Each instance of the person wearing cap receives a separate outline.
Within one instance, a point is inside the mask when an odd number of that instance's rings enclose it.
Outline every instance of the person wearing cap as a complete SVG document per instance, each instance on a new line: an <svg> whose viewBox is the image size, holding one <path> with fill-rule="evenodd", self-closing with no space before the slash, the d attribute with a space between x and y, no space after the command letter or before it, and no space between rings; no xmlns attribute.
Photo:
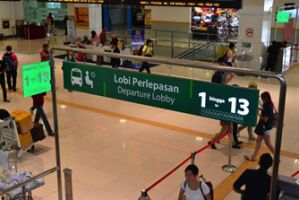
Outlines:
<svg viewBox="0 0 299 200"><path fill-rule="evenodd" d="M198 180L199 170L197 166L193 164L191 164L186 167L185 172L185 176L186 180L181 184L181 187L179 195L178 200L211 200L210 191L210 190L207 184Z"/></svg>
<svg viewBox="0 0 299 200"><path fill-rule="evenodd" d="M241 194L241 199L244 200L263 200L268 199L271 183L271 178L267 171L271 167L273 163L273 159L269 153L265 153L261 155L259 162L259 169L249 169L245 170L241 176L237 179L233 185L233 190L236 192ZM245 189L240 189L245 185Z"/></svg>

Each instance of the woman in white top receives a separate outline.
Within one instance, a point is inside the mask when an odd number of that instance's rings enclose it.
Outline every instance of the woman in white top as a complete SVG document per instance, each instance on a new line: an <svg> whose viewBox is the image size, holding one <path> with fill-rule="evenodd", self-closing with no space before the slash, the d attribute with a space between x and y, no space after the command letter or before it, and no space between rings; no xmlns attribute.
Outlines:
<svg viewBox="0 0 299 200"><path fill-rule="evenodd" d="M196 165L190 164L185 170L185 176L186 180L182 183L179 195L178 200L211 200L210 195L210 190L208 186L205 183L198 180L198 175L199 171Z"/></svg>

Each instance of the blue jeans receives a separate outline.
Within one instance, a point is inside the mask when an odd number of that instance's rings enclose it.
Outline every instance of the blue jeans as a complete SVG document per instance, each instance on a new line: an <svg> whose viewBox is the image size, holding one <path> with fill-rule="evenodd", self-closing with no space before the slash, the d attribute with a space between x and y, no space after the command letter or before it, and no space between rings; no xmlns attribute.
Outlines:
<svg viewBox="0 0 299 200"><path fill-rule="evenodd" d="M36 113L34 121L35 124L39 122L40 118L42 118L42 120L48 133L49 134L53 132L48 121L47 116L46 116L42 106L35 106L36 110Z"/></svg>

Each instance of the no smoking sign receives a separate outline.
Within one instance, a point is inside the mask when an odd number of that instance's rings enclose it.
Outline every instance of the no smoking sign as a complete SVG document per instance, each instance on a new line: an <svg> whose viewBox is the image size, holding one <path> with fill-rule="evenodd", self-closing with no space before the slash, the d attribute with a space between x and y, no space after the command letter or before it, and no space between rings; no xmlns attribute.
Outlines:
<svg viewBox="0 0 299 200"><path fill-rule="evenodd" d="M248 37L252 37L254 33L254 30L251 28L247 28L245 31L245 35Z"/></svg>

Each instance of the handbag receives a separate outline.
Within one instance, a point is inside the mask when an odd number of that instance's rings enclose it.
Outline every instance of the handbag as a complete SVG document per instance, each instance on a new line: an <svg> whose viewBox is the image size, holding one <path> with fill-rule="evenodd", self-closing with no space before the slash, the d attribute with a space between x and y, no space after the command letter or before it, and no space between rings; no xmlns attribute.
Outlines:
<svg viewBox="0 0 299 200"><path fill-rule="evenodd" d="M255 128L254 131L257 135L264 135L265 127L265 123L261 118L258 122L258 123Z"/></svg>

